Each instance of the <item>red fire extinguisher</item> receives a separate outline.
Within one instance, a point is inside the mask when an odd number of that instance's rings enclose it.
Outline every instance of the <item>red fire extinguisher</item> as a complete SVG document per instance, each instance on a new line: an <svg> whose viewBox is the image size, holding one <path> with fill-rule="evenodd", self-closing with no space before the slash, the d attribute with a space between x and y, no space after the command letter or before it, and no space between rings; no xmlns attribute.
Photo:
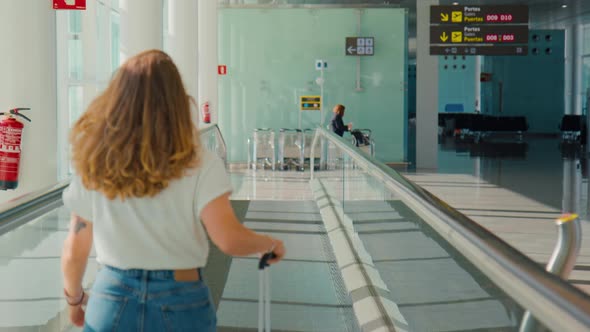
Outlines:
<svg viewBox="0 0 590 332"><path fill-rule="evenodd" d="M18 185L19 168L21 153L21 143L24 124L16 119L18 115L31 123L31 119L18 112L25 110L30 110L30 108L14 108L8 112L0 112L1 117L0 122L0 190L16 189Z"/></svg>
<svg viewBox="0 0 590 332"><path fill-rule="evenodd" d="M211 123L210 106L208 101L202 104L202 110L203 122L206 123Z"/></svg>

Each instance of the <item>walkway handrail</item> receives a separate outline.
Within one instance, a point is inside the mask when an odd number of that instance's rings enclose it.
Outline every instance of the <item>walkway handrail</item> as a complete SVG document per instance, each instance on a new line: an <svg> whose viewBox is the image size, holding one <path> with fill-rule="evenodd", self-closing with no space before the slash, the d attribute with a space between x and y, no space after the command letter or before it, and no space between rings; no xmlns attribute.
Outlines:
<svg viewBox="0 0 590 332"><path fill-rule="evenodd" d="M389 167L366 154L335 134L322 128L317 128L312 145L310 169L314 178L313 154L320 138L325 139L339 148L368 173L381 181L400 196L404 202L409 206L446 240L457 249L474 265L482 271L501 289L548 327L555 331L590 331L590 296L584 293L560 278L544 270L542 266L536 263L514 248L475 222L430 193L407 179Z"/></svg>
<svg viewBox="0 0 590 332"><path fill-rule="evenodd" d="M62 205L62 193L69 184L71 179L67 179L45 188L22 196L5 203L0 203L0 236L15 228L20 226ZM214 132L225 152L227 151L225 142L217 125L213 124L199 129L199 135L202 136ZM226 155L220 157L226 161Z"/></svg>
<svg viewBox="0 0 590 332"><path fill-rule="evenodd" d="M217 124L209 124L207 125L202 127L198 129L198 133L201 135L206 134L210 132L217 132L224 148L226 148L226 145L222 135L221 134L220 130Z"/></svg>
<svg viewBox="0 0 590 332"><path fill-rule="evenodd" d="M14 199L0 205L0 236L13 229L36 218L53 209L62 205L61 199L63 190L69 185L70 181L69 179L40 190Z"/></svg>
<svg viewBox="0 0 590 332"><path fill-rule="evenodd" d="M225 141L221 132L220 129L217 124L212 124L199 128L199 132L200 136L202 136L213 132L216 136L224 150L224 152L227 152L227 147ZM223 160L226 165L227 165L227 155L222 155L224 156L220 156Z"/></svg>

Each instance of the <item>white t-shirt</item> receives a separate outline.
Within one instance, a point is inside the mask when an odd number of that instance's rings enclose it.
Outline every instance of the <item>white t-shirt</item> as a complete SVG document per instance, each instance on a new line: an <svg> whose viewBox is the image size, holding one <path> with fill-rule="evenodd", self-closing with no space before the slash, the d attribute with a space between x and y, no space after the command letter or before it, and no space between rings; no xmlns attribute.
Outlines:
<svg viewBox="0 0 590 332"><path fill-rule="evenodd" d="M200 219L200 214L203 208L214 199L231 191L231 184L223 163L220 158L205 149L201 153L201 163L198 168L187 171L187 175L180 179L172 181L167 188L153 197L118 199L110 200L100 192L87 190L82 184L79 176L74 176L70 185L63 193L64 205L74 213L93 223L93 239L99 263L122 269L130 269L134 268L151 270L184 269L206 266L209 247L206 233Z"/></svg>

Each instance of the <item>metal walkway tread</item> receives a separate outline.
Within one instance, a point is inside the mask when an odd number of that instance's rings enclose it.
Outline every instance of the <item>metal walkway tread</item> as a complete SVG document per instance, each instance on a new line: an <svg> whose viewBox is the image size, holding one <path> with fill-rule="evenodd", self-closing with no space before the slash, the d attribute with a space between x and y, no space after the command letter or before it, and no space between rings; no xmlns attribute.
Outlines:
<svg viewBox="0 0 590 332"><path fill-rule="evenodd" d="M366 225L356 220L354 215L367 219L375 219L370 212L359 214L346 214L352 217L356 229L373 260L374 264L390 291L392 298L409 324L411 331L513 331L518 326L515 318L520 316L521 311L511 298L502 292L478 270L420 219L415 213L399 201L387 201L391 218L391 224L385 223L375 224L370 233L365 229ZM380 210L374 214L381 218L387 213L381 204L369 201L345 201L345 212L369 205L380 205ZM406 222L401 228L398 215ZM394 224L398 230L408 230L404 232L395 232Z"/></svg>
<svg viewBox="0 0 590 332"><path fill-rule="evenodd" d="M286 260L270 268L273 331L297 332L318 331L360 331L355 320L351 300L346 292L322 223L318 208L314 201L249 201L244 217L245 225L261 232L270 234L283 240L288 249ZM231 260L218 308L218 331L256 331L258 320L258 282L257 257L236 257ZM210 264L216 263L212 258Z"/></svg>

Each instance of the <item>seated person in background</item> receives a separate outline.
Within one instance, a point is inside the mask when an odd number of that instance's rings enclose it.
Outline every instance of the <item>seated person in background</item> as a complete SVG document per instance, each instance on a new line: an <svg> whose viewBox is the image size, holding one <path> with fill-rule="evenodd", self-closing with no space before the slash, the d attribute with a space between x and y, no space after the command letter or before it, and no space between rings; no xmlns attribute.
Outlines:
<svg viewBox="0 0 590 332"><path fill-rule="evenodd" d="M349 124L345 126L343 122L343 118L345 110L345 106L340 104L337 104L333 109L334 116L333 117L331 121L331 128L333 132L342 137L344 132L346 131L350 131L352 128L352 123L349 123Z"/></svg>

